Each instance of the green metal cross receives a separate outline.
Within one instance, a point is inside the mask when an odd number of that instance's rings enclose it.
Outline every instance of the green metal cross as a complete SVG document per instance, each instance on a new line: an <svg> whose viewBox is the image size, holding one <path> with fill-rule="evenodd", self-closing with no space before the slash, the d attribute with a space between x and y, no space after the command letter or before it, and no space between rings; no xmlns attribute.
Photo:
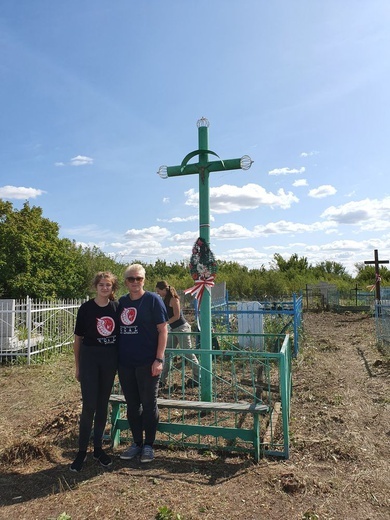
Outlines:
<svg viewBox="0 0 390 520"><path fill-rule="evenodd" d="M250 157L246 155L239 159L221 160L216 153L208 149L208 131L209 123L207 119L203 117L197 121L198 133L198 149L186 155L180 166L161 166L158 171L160 177L165 178L184 175L195 174L199 174L199 236L205 240L209 246L210 243L210 215L209 174L210 172L240 169L246 170L250 168L253 162ZM210 356L202 355L201 384L201 394L202 400L211 401L212 397L212 358L211 354L212 346L211 298L209 291L205 290L202 298L202 302L200 308L200 321L201 325L200 336L200 343L201 349L210 350ZM198 163L187 163L195 156L199 157ZM208 155L215 155L219 160L213 161L209 161Z"/></svg>

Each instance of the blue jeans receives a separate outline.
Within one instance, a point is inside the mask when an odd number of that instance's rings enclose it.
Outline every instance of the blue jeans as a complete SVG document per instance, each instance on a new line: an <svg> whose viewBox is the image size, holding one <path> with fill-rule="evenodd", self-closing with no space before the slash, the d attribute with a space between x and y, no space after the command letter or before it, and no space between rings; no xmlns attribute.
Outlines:
<svg viewBox="0 0 390 520"><path fill-rule="evenodd" d="M151 371L151 365L136 367L129 367L119 366L118 373L121 386L126 400L127 408L127 417L132 434L134 443L138 445L146 444L152 446L155 440L159 416L159 412L157 404L157 396L160 376L152 376Z"/></svg>

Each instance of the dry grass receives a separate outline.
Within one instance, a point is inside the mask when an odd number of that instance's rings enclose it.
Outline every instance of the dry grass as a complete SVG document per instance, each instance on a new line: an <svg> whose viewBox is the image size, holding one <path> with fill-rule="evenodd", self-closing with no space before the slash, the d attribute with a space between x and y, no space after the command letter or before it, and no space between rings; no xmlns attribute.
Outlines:
<svg viewBox="0 0 390 520"><path fill-rule="evenodd" d="M116 457L110 472L97 465L90 456L81 474L71 473L68 468L77 444L77 419L80 409L79 388L73 377L73 355L63 355L44 367L0 367L0 433L2 441L0 453L0 519L50 520L119 519L174 520L223 519L362 520L390 518L389 451L390 443L389 360L376 348L373 319L365 316L326 314L304 315L305 344L293 368L294 387L291 422L291 458L287 461L264 459L257 464L249 457L183 450L159 449L154 463L145 468L136 461L125 462Z"/></svg>

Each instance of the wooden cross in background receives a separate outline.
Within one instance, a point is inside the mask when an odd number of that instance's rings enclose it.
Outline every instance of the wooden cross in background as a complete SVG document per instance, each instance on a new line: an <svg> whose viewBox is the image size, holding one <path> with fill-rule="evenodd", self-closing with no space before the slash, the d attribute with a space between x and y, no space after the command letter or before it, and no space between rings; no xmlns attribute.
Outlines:
<svg viewBox="0 0 390 520"><path fill-rule="evenodd" d="M366 261L363 263L368 264L374 264L375 266L375 280L376 300L380 301L379 300L381 299L380 294L380 280L381 282L380 273L380 268L379 264L388 264L390 260L379 260L378 257L378 251L376 248L374 251L374 261Z"/></svg>

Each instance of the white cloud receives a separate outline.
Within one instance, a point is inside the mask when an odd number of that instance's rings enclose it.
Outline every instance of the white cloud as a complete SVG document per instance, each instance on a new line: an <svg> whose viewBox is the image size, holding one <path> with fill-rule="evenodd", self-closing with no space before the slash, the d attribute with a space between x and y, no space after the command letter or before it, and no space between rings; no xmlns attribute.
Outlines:
<svg viewBox="0 0 390 520"><path fill-rule="evenodd" d="M307 245L306 248L309 251L326 251L330 252L337 251L358 251L362 249L362 242L347 239L345 240L339 240L325 244L317 245Z"/></svg>
<svg viewBox="0 0 390 520"><path fill-rule="evenodd" d="M228 223L218 228L211 229L211 235L213 238L221 240L226 239L240 239L251 238L254 234L246 228L240 225L233 223Z"/></svg>
<svg viewBox="0 0 390 520"><path fill-rule="evenodd" d="M7 185L0 188L0 198L7 199L33 199L41 195L47 193L42 190L29 187L30 188L22 187L18 187Z"/></svg>
<svg viewBox="0 0 390 520"><path fill-rule="evenodd" d="M125 232L126 239L131 240L136 240L137 242L149 240L158 240L160 241L166 239L170 234L168 229L157 226L152 226L148 228L138 229L130 229Z"/></svg>
<svg viewBox="0 0 390 520"><path fill-rule="evenodd" d="M70 160L70 164L73 166L92 165L93 163L93 159L89 157L80 155L78 155Z"/></svg>
<svg viewBox="0 0 390 520"><path fill-rule="evenodd" d="M157 220L158 222L171 223L180 223L194 221L198 220L200 218L196 215L190 215L192 216L184 217L174 217L170 219L162 219L158 218ZM214 220L211 216L210 219L210 220Z"/></svg>
<svg viewBox="0 0 390 520"><path fill-rule="evenodd" d="M87 225L81 226L65 229L62 229L62 233L67 235L79 237L104 238L113 240L113 234L112 230L104 229L99 226L95 224L91 224ZM98 247L104 247L108 244L104 243L104 246L95 244Z"/></svg>
<svg viewBox="0 0 390 520"><path fill-rule="evenodd" d="M332 230L337 231L337 223L329 221L315 222L311 224L305 224L294 222L283 221L271 222L264 225L260 225L254 226L252 230L243 226L233 223L227 223L222 226L211 229L210 234L213 239L218 240L227 240L250 239L273 235L284 235L289 234L291 236L302 233L327 232ZM185 233L173 235L169 240L180 242L191 242L197 238L197 232L185 232Z"/></svg>
<svg viewBox="0 0 390 520"><path fill-rule="evenodd" d="M55 162L55 166L57 167L61 167L65 166L65 163L63 162Z"/></svg>
<svg viewBox="0 0 390 520"><path fill-rule="evenodd" d="M278 190L276 194L267 191L259 185L255 184L248 184L242 187L231 185L224 185L210 189L210 211L220 214L227 213L249 209L255 209L261 206L278 207L284 209L290 208L293 202L299 202L299 199L291 192L286 193L282 188ZM189 189L185 194L187 198L185 204L191 206L198 206L199 200L199 193L193 189Z"/></svg>
<svg viewBox="0 0 390 520"><path fill-rule="evenodd" d="M194 232L192 231L188 231L181 234L175 234L168 239L171 241L185 243L193 242L197 239L199 235L198 231Z"/></svg>
<svg viewBox="0 0 390 520"><path fill-rule="evenodd" d="M366 230L389 229L390 195L381 200L375 199L365 199L358 201L352 201L338 207L330 206L320 216L330 221L334 221L340 224L350 224L354 225L361 224L361 229Z"/></svg>
<svg viewBox="0 0 390 520"><path fill-rule="evenodd" d="M321 231L325 231L336 228L337 224L331 221L323 222L315 222L311 224L305 224L282 220L277 222L271 222L264 225L256 225L253 230L255 236L264 236L273 234L277 235L284 234L289 234L294 235L300 233L309 233Z"/></svg>
<svg viewBox="0 0 390 520"><path fill-rule="evenodd" d="M317 188L311 189L308 194L310 197L317 198L322 198L333 195L338 191L332 186L330 185L322 185Z"/></svg>
<svg viewBox="0 0 390 520"><path fill-rule="evenodd" d="M169 204L170 202L170 198L168 197L164 197L163 200L163 204Z"/></svg>
<svg viewBox="0 0 390 520"><path fill-rule="evenodd" d="M374 232L390 230L390 220L381 220L374 218L366 222L361 224L360 226L360 230L363 231L370 231Z"/></svg>
<svg viewBox="0 0 390 520"><path fill-rule="evenodd" d="M107 243L105 242L97 242L87 241L89 242L81 241L75 241L77 246L81 246L83 248L93 249L94 248L98 248L102 250L107 246Z"/></svg>
<svg viewBox="0 0 390 520"><path fill-rule="evenodd" d="M191 252L191 245L187 243L178 245L167 245L152 240L143 242L135 241L130 241L123 244L115 244L116 247L121 249L117 252L112 254L113 256L118 258L122 261L126 260L132 262L136 259L144 258L149 262L160 258L169 261L183 260L184 257L189 259Z"/></svg>
<svg viewBox="0 0 390 520"><path fill-rule="evenodd" d="M224 252L223 257L224 260L227 261L237 262L242 265L248 265L252 268L259 268L263 265L267 265L269 261L269 257L268 254L262 253L257 250L253 248L249 247L250 248L241 248L228 250Z"/></svg>
<svg viewBox="0 0 390 520"><path fill-rule="evenodd" d="M296 187L308 186L308 183L306 179L298 179L300 180L296 180L293 182L293 186Z"/></svg>
<svg viewBox="0 0 390 520"><path fill-rule="evenodd" d="M268 172L269 175L280 175L297 174L304 173L305 171L305 167L302 167L298 169L293 169L286 167L282 168L280 168L274 169Z"/></svg>
<svg viewBox="0 0 390 520"><path fill-rule="evenodd" d="M320 152L316 151L311 151L309 152L302 152L300 155L300 157L307 157L311 156L316 155Z"/></svg>

